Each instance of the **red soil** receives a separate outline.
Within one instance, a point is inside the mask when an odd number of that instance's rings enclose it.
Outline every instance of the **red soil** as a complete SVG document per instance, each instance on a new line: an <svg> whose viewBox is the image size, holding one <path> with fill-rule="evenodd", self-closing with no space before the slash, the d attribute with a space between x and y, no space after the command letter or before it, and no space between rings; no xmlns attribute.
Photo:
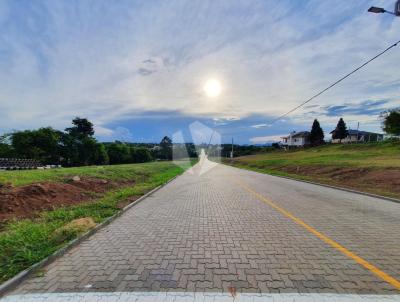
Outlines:
<svg viewBox="0 0 400 302"><path fill-rule="evenodd" d="M392 168L380 169L358 168L327 167L317 166L303 166L299 167L291 166L288 166L278 169L287 173L308 176L317 179L330 180L332 184L367 191L378 194L385 193L398 198L400 197L400 169Z"/></svg>
<svg viewBox="0 0 400 302"><path fill-rule="evenodd" d="M63 183L48 182L31 184L19 187L6 186L0 187L0 222L14 218L25 218L34 217L39 212L46 210L52 210L58 207L72 205L90 201L115 187L128 184L128 182L113 182L92 178L82 178L78 181L71 180L67 182Z"/></svg>

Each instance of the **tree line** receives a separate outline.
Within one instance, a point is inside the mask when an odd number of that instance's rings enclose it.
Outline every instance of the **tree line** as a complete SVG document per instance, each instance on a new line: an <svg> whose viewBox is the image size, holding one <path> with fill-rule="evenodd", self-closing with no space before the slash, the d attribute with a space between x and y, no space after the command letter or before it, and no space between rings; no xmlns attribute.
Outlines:
<svg viewBox="0 0 400 302"><path fill-rule="evenodd" d="M93 124L85 118L76 117L72 122L72 126L60 131L50 127L45 127L33 130L16 131L0 136L0 158L26 158L38 160L44 164L59 164L66 166L99 165L108 164L141 163L156 160L171 160L174 154L174 158L185 157L198 157L194 143L173 144L171 139L166 135L159 144L141 144L125 143L117 141L108 143L98 142L94 136ZM385 132L394 136L400 136L400 108L389 110L381 113L382 123L382 128ZM234 145L235 156L247 155L262 152L267 152L275 148L280 148L279 144L275 143L270 147ZM316 118L312 125L309 138L311 146L317 146L325 143L323 131L318 120ZM341 140L347 137L348 133L346 123L340 118L335 129L332 133L332 138ZM222 157L229 157L232 146L228 144L223 144L220 151Z"/></svg>
<svg viewBox="0 0 400 302"><path fill-rule="evenodd" d="M94 136L94 130L93 125L88 119L77 117L72 120L72 126L67 128L63 132L50 127L45 127L33 130L16 131L0 136L0 158L24 158L35 159L44 164L59 164L65 166L101 165L108 164L139 163L148 162L154 160L168 160L172 159L172 142L170 138L166 136L162 140L159 145L153 144L134 144L117 141L110 143L104 143L98 142Z"/></svg>

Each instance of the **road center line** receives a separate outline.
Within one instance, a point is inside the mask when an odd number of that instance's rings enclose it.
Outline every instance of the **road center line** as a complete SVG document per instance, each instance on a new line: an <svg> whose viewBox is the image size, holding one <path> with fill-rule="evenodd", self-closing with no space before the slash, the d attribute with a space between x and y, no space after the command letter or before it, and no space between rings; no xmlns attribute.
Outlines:
<svg viewBox="0 0 400 302"><path fill-rule="evenodd" d="M270 200L259 193L255 191L250 187L244 183L240 181L235 181L237 184L260 200L267 204L295 222L300 225L320 239L353 260L362 266L370 271L381 279L392 285L392 286L398 290L400 290L400 281L384 272L375 266L364 259L355 254L341 245L335 241L326 236L315 229L283 208L279 206Z"/></svg>

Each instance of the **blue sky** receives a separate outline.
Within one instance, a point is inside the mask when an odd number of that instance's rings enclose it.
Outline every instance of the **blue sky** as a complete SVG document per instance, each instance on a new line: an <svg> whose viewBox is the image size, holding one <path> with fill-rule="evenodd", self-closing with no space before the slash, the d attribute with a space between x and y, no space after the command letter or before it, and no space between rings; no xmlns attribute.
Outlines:
<svg viewBox="0 0 400 302"><path fill-rule="evenodd" d="M400 19L387 14L370 14L365 11L373 4L391 9L394 1L337 0L227 1L99 1L57 1L0 0L0 133L16 129L26 129L50 125L59 129L67 127L74 116L86 117L95 123L97 137L103 141L119 140L149 142L157 142L165 135L170 135L179 130L186 132L191 122L198 121L220 132L223 142L229 142L233 136L236 142L244 144L270 142L293 130L308 130L314 118L318 118L326 133L330 132L341 116L352 129L359 123L362 130L380 131L379 111L400 106L400 75L398 68L400 49L395 49L305 107L273 125L268 124L271 120L300 103L382 50L400 38ZM221 82L222 94L211 100L202 90L208 78L216 78Z"/></svg>

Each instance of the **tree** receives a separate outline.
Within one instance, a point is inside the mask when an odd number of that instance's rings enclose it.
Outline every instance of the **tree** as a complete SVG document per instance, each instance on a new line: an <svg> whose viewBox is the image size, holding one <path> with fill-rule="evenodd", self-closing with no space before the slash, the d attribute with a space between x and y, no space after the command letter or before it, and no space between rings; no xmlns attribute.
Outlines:
<svg viewBox="0 0 400 302"><path fill-rule="evenodd" d="M77 166L81 165L81 163L79 153L79 147L77 143L76 139L67 133L62 133L60 140L61 148L62 165L67 166Z"/></svg>
<svg viewBox="0 0 400 302"><path fill-rule="evenodd" d="M8 144L4 143L0 143L0 158L9 158L14 157L14 149Z"/></svg>
<svg viewBox="0 0 400 302"><path fill-rule="evenodd" d="M346 138L348 136L348 132L347 127L343 119L344 118L340 118L337 125L335 130L332 133L332 138L335 139L339 139L341 144L342 139Z"/></svg>
<svg viewBox="0 0 400 302"><path fill-rule="evenodd" d="M197 158L198 156L195 145L192 143L186 143L186 147L188 154L190 158Z"/></svg>
<svg viewBox="0 0 400 302"><path fill-rule="evenodd" d="M161 140L160 145L160 155L161 159L171 160L172 158L172 140L167 136L166 136Z"/></svg>
<svg viewBox="0 0 400 302"><path fill-rule="evenodd" d="M46 164L56 164L60 163L61 150L60 147L60 140L61 132L50 127L44 127L46 128L41 128L35 131L35 142L38 148L39 148L43 151L41 161Z"/></svg>
<svg viewBox="0 0 400 302"><path fill-rule="evenodd" d="M115 142L107 145L106 148L109 159L109 163L112 164L116 164L129 163L131 159L131 152L130 147L125 144L119 142Z"/></svg>
<svg viewBox="0 0 400 302"><path fill-rule="evenodd" d="M10 134L5 134L1 136L0 137L0 158L9 158L14 157L14 150L12 146L10 144L9 137L10 139Z"/></svg>
<svg viewBox="0 0 400 302"><path fill-rule="evenodd" d="M272 143L271 147L274 149L281 149L281 145L278 143Z"/></svg>
<svg viewBox="0 0 400 302"><path fill-rule="evenodd" d="M85 118L76 117L72 121L73 127L67 128L65 129L66 133L63 138L63 148L67 163L74 166L85 165L93 164L93 154L94 150L99 147L96 146L97 142L95 138L93 138L94 132L93 125L90 121Z"/></svg>
<svg viewBox="0 0 400 302"><path fill-rule="evenodd" d="M80 161L79 164L87 165L91 165L108 164L108 155L104 148L103 144L97 142L97 140L92 137L84 137L78 146L79 158Z"/></svg>
<svg viewBox="0 0 400 302"><path fill-rule="evenodd" d="M142 147L132 147L131 150L131 161L137 163L141 163L148 162L152 160L152 157L150 152L148 148Z"/></svg>
<svg viewBox="0 0 400 302"><path fill-rule="evenodd" d="M77 138L67 133L63 133L60 139L62 162L63 165L70 166L93 165L101 165L108 164L109 160L107 152L105 147L102 143L98 143L94 137L89 136Z"/></svg>
<svg viewBox="0 0 400 302"><path fill-rule="evenodd" d="M389 110L381 113L381 117L383 118L383 125L382 129L387 133L392 135L399 136L400 134L400 108L396 108L398 109Z"/></svg>
<svg viewBox="0 0 400 302"><path fill-rule="evenodd" d="M100 164L108 164L108 156L103 144L97 142L94 136L93 124L88 120L77 117L72 122L74 126L64 130L67 132L61 132L50 127L40 128L36 130L15 131L13 133L0 136L0 157L14 157L35 159L45 164L62 164L68 166L74 166Z"/></svg>
<svg viewBox="0 0 400 302"><path fill-rule="evenodd" d="M86 156L87 160L85 164L88 165L101 165L108 164L109 160L105 147L102 143L98 143L95 139L91 138L87 138L85 139L84 148L85 152L89 152Z"/></svg>
<svg viewBox="0 0 400 302"><path fill-rule="evenodd" d="M50 127L40 128L37 130L29 130L13 132L10 136L11 144L15 152L16 156L24 158L29 158L38 160L45 164L55 164L60 162L61 151L60 138L62 133Z"/></svg>
<svg viewBox="0 0 400 302"><path fill-rule="evenodd" d="M88 119L84 118L77 117L72 120L73 127L67 128L65 130L66 132L75 137L80 137L78 136L84 137L93 136L94 134L94 130L93 125Z"/></svg>
<svg viewBox="0 0 400 302"><path fill-rule="evenodd" d="M310 142L312 146L316 146L324 144L324 133L322 129L318 120L316 119L315 119L312 125L312 126L309 138Z"/></svg>
<svg viewBox="0 0 400 302"><path fill-rule="evenodd" d="M40 155L41 157L40 151L35 145L34 140L34 136L33 131L27 130L25 131L17 131L12 133L11 136L11 144L18 155L18 157L27 158L39 159Z"/></svg>
<svg viewBox="0 0 400 302"><path fill-rule="evenodd" d="M97 144L93 160L93 163L97 165L105 165L109 164L109 159L108 154L104 145L105 144L99 143L97 143Z"/></svg>

